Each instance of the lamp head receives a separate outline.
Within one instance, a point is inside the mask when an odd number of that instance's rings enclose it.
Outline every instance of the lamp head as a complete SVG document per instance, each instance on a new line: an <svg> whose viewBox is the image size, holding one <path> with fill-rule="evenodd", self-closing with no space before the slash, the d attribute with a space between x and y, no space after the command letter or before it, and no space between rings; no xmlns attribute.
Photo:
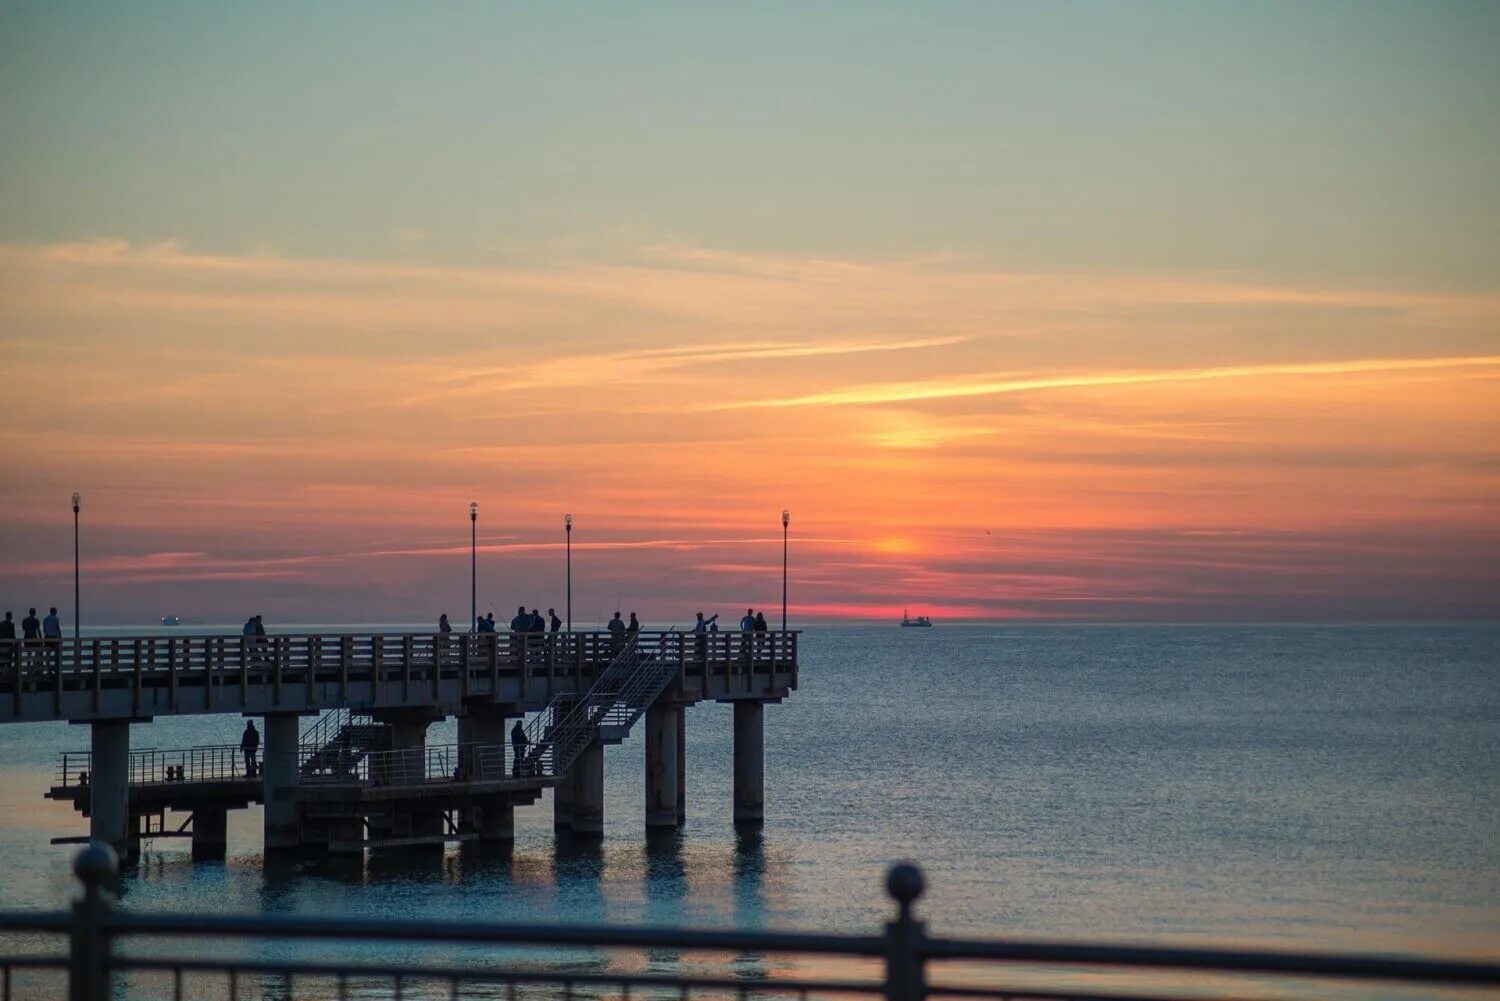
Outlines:
<svg viewBox="0 0 1500 1001"><path fill-rule="evenodd" d="M784 528L788 526L790 518L788 510L784 509L781 515L781 522Z"/></svg>
<svg viewBox="0 0 1500 1001"><path fill-rule="evenodd" d="M477 502L471 502L469 506L469 513L472 520L477 520L477 515L478 507Z"/></svg>
<svg viewBox="0 0 1500 1001"><path fill-rule="evenodd" d="M571 530L573 520L571 514L565 514L565 529L569 531Z"/></svg>
<svg viewBox="0 0 1500 1001"><path fill-rule="evenodd" d="M77 513L81 507L81 494L78 492L74 492L71 497L73 510Z"/></svg>

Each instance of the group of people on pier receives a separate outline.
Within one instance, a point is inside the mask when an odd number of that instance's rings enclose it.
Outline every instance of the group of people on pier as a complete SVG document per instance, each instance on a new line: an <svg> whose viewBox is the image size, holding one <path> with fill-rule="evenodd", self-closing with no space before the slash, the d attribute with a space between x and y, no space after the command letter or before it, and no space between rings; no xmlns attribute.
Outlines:
<svg viewBox="0 0 1500 1001"><path fill-rule="evenodd" d="M48 616L38 621L36 608L30 608L27 616L20 622L21 636L17 636L17 628L12 611L5 611L3 622L0 622L0 640L14 640L18 638L29 641L58 640L62 638L61 624L57 607L51 607Z"/></svg>
<svg viewBox="0 0 1500 1001"><path fill-rule="evenodd" d="M528 612L523 604L509 623L509 632L523 634L556 634L563 631L563 622L554 608L549 608L545 619L535 607ZM640 632L642 628L636 612L630 612L628 622L623 619L621 611L615 611L605 628L617 641L623 641ZM764 614L748 607L740 622L740 631L745 632L767 632L769 627ZM698 633L719 631L717 613L705 618L703 611L695 612L695 621L691 631ZM493 610L485 615L477 617L474 632L479 633L497 633L495 614ZM438 634L453 633L448 614L441 613L437 629ZM259 625L260 616L256 616L251 621L259 626L259 635L264 635L264 627ZM246 635L251 635L251 625L247 622Z"/></svg>

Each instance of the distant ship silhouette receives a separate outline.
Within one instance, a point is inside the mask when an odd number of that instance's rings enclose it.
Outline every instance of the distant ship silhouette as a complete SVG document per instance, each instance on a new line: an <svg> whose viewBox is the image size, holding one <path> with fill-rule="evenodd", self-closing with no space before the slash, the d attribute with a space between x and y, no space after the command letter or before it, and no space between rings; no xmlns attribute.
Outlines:
<svg viewBox="0 0 1500 1001"><path fill-rule="evenodd" d="M912 619L904 609L902 619L900 623L901 627L931 627L932 623L931 618L923 614Z"/></svg>

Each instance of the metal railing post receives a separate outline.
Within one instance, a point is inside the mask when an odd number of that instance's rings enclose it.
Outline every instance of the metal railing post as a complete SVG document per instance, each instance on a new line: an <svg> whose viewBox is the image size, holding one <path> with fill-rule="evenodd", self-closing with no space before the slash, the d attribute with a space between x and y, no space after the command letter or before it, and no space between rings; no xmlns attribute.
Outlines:
<svg viewBox="0 0 1500 1001"><path fill-rule="evenodd" d="M71 914L69 968L69 1001L110 1001L111 989L110 941L104 926L105 919L113 908L118 882L118 859L113 849L106 844L94 842L78 853L73 862L74 873L83 885L83 896L72 905Z"/></svg>
<svg viewBox="0 0 1500 1001"><path fill-rule="evenodd" d="M898 863L889 870L887 878L887 891L898 902L899 912L895 920L886 924L886 965L885 996L889 1001L921 1001L926 998L924 942L926 937L924 923L916 920L912 912L913 904L922 894L925 884L920 868L910 863Z"/></svg>

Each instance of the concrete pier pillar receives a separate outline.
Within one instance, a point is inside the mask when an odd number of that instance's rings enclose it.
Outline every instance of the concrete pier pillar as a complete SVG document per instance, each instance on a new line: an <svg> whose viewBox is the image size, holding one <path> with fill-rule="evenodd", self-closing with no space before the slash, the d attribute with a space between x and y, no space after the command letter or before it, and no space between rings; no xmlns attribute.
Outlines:
<svg viewBox="0 0 1500 1001"><path fill-rule="evenodd" d="M734 705L733 740L733 758L734 796L733 815L735 824L762 825L764 818L764 703L737 700Z"/></svg>
<svg viewBox="0 0 1500 1001"><path fill-rule="evenodd" d="M91 757L89 783L90 809L90 836L92 840L107 843L123 858L128 858L131 838L128 779L129 749L129 720L108 720L91 723Z"/></svg>
<svg viewBox="0 0 1500 1001"><path fill-rule="evenodd" d="M576 770L571 770L561 777L553 789L554 830L559 832L571 830L573 821L573 805Z"/></svg>
<svg viewBox="0 0 1500 1001"><path fill-rule="evenodd" d="M675 828L678 824L679 719L683 712L681 706L655 705L648 709L646 716L645 773L645 792L646 800L645 823L648 828Z"/></svg>
<svg viewBox="0 0 1500 1001"><path fill-rule="evenodd" d="M487 844L512 842L514 838L514 805L507 797L491 796L484 799L479 803L477 811L478 817L477 827L481 842Z"/></svg>
<svg viewBox="0 0 1500 1001"><path fill-rule="evenodd" d="M267 852L292 849L300 845L299 807L296 801L290 798L290 793L298 783L299 717L294 713L266 715L264 719L264 739L261 771L264 805L264 847Z"/></svg>
<svg viewBox="0 0 1500 1001"><path fill-rule="evenodd" d="M486 707L482 708L472 708L468 714L458 718L458 742L467 754L472 745L488 745L496 749L485 756L486 764L505 774L508 768L506 760L508 738L507 715Z"/></svg>
<svg viewBox="0 0 1500 1001"><path fill-rule="evenodd" d="M686 708L682 706L677 714L677 823L678 827L684 826L686 819Z"/></svg>
<svg viewBox="0 0 1500 1001"><path fill-rule="evenodd" d="M596 743L583 752L572 767L575 777L573 809L572 832L576 837L597 838L603 836L604 804L604 746Z"/></svg>
<svg viewBox="0 0 1500 1001"><path fill-rule="evenodd" d="M194 860L224 860L227 850L227 809L221 806L211 806L203 805L194 809L192 825L191 854Z"/></svg>

